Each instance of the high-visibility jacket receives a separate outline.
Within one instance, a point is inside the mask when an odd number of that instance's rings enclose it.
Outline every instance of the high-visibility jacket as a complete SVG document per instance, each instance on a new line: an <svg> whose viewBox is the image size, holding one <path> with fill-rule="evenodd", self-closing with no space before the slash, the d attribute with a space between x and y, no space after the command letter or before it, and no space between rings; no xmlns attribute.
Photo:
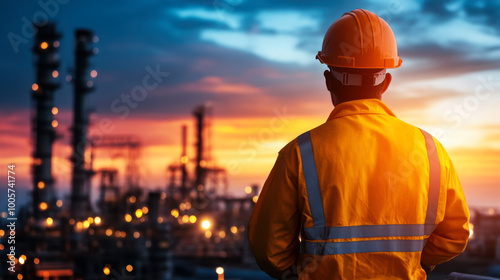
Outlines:
<svg viewBox="0 0 500 280"><path fill-rule="evenodd" d="M428 133L398 119L384 103L376 99L365 99L341 103L334 108L327 122L301 135L283 148L260 194L250 221L248 235L250 247L260 268L274 278L286 279L282 272L296 264L300 279L426 279L426 274L420 265L433 266L447 261L464 251L469 235L469 212L461 185L450 158L441 144Z"/></svg>

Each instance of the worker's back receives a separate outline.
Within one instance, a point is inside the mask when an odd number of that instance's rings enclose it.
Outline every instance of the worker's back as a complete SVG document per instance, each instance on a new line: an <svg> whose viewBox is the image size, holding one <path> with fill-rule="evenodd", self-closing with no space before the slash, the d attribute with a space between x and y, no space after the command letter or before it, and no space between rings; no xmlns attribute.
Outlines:
<svg viewBox="0 0 500 280"><path fill-rule="evenodd" d="M325 227L347 227L373 225L418 225L425 224L428 203L429 165L424 136L419 129L395 118L387 107L378 99L348 102L339 105L328 121L310 132L325 217ZM317 270L312 266L304 269L314 275L313 279L361 279L374 278L387 279L391 276L400 279L425 279L425 273L420 267L420 249L416 252L390 252L339 254L321 256L322 261L317 261ZM328 236L339 237L328 241L341 242L343 246L355 246L359 252L362 246L370 246L366 240L375 246L382 239L423 240L424 236L412 237L387 237L385 229L381 236L361 237L363 233L353 236ZM305 230L315 227L310 214L309 197L301 196L300 200ZM306 184L299 184L299 193L307 190ZM378 229L357 227L357 230L373 231ZM311 258L309 254L301 254L301 259ZM310 246L318 251L322 250L320 246ZM307 234L303 234L303 241L307 240ZM326 236L313 241L323 241Z"/></svg>
<svg viewBox="0 0 500 280"><path fill-rule="evenodd" d="M383 102L376 99L362 99L343 103L336 106L326 123L300 136L283 148L259 198L249 225L249 241L258 263L263 270L275 277L294 264L298 267L299 279L426 279L426 274L419 263L434 265L447 261L463 251L468 237L468 210L461 187L450 159L441 145L425 132L396 118ZM301 232L301 244L296 237Z"/></svg>

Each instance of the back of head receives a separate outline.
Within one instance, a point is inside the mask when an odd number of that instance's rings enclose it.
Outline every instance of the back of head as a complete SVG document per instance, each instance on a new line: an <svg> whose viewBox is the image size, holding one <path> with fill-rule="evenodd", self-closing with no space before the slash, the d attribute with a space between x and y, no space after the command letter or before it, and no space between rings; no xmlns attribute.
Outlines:
<svg viewBox="0 0 500 280"><path fill-rule="evenodd" d="M402 60L398 55L396 39L392 30L386 22L375 14L369 11L361 9L357 9L345 14L331 25L325 35L323 43L322 50L318 52L316 58L329 67L333 80L332 85L337 93L348 94L353 94L361 92L380 94L384 89L385 69L390 68L397 68L401 66Z"/></svg>

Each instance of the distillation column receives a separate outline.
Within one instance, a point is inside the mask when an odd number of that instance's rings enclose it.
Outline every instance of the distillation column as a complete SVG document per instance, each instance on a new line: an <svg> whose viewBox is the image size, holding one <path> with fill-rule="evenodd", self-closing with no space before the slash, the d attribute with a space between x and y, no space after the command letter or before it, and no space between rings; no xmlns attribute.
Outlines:
<svg viewBox="0 0 500 280"><path fill-rule="evenodd" d="M36 81L32 86L32 98L34 102L34 109L32 117L32 135L34 148L32 172L33 176L33 205L34 215L36 219L45 218L55 207L55 195L53 187L54 181L52 174L52 149L53 143L56 138L56 134L54 129L58 124L54 117L58 110L54 106L54 92L61 85L55 81L59 74L58 69L60 65L58 58L57 51L59 43L60 34L56 32L56 27L52 22L41 26L36 26L38 31L35 40L33 51L35 55L36 77Z"/></svg>

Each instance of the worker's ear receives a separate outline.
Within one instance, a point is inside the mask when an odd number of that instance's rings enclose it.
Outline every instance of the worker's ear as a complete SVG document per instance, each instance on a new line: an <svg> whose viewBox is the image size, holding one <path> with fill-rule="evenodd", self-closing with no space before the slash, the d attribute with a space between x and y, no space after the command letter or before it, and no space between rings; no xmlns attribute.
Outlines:
<svg viewBox="0 0 500 280"><path fill-rule="evenodd" d="M384 81L384 85L383 89L381 93L383 94L388 88L392 80L392 75L390 73L386 73L386 76Z"/></svg>
<svg viewBox="0 0 500 280"><path fill-rule="evenodd" d="M333 92L333 77L330 71L325 69L324 74L326 86L329 92Z"/></svg>

